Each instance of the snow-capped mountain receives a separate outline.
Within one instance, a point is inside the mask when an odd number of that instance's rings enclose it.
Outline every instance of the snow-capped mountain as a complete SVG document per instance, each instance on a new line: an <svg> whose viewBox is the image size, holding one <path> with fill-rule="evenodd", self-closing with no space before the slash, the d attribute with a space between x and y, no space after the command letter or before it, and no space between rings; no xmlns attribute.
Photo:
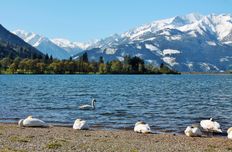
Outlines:
<svg viewBox="0 0 232 152"><path fill-rule="evenodd" d="M92 43L86 43L76 42L72 42L66 39L58 38L54 39L51 39L52 42L58 46L66 50L70 55L74 55L81 52L82 51L87 49L91 47L92 45Z"/></svg>
<svg viewBox="0 0 232 152"><path fill-rule="evenodd" d="M149 24L144 25L119 35L116 34L105 39L102 39L91 47L95 49L88 49L87 51L90 59L97 60L101 56L103 56L105 60L113 60L117 59L122 60L125 55L138 56L142 58L147 62L158 65L164 62L173 68L179 71L219 71L232 70L232 16L229 14L223 14L217 15L213 14L205 16L198 14L189 14L185 16L178 16L167 19L155 21ZM75 57L79 57L82 53L75 55Z"/></svg>
<svg viewBox="0 0 232 152"><path fill-rule="evenodd" d="M67 59L71 56L70 55L67 51L62 48L58 46L57 45L47 38L43 36L41 36L37 34L29 32L26 32L22 30L16 30L12 32L12 33L18 36L26 42L30 44L31 45L36 48L44 54L52 55L54 58L63 59Z"/></svg>

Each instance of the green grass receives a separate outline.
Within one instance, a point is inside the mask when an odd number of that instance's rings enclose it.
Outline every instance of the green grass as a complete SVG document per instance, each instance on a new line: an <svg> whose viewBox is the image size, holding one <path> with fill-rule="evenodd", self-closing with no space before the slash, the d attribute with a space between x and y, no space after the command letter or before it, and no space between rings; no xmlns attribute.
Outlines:
<svg viewBox="0 0 232 152"><path fill-rule="evenodd" d="M25 150L14 149L7 147L3 147L5 148L0 149L0 152L28 152Z"/></svg>
<svg viewBox="0 0 232 152"><path fill-rule="evenodd" d="M214 145L208 145L208 148L204 151L209 152L217 152L217 147Z"/></svg>
<svg viewBox="0 0 232 152"><path fill-rule="evenodd" d="M9 140L12 142L17 142L26 143L31 141L31 139L35 136L28 136L24 137L20 136L13 136L9 137Z"/></svg>
<svg viewBox="0 0 232 152"><path fill-rule="evenodd" d="M68 142L67 141L62 139L63 140L53 140L49 142L46 146L46 148L51 149L58 149L62 147L64 143Z"/></svg>
<svg viewBox="0 0 232 152"><path fill-rule="evenodd" d="M131 149L130 152L140 152L136 149Z"/></svg>

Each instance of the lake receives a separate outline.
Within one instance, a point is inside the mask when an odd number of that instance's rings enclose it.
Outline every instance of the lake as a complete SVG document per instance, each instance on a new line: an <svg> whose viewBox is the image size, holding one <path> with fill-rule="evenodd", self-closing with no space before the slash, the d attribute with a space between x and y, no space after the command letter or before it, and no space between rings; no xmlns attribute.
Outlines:
<svg viewBox="0 0 232 152"><path fill-rule="evenodd" d="M136 121L141 120L148 122L154 132L162 132L181 133L189 124L198 123L202 119L213 117L219 122L224 130L232 126L232 75L0 75L0 122L17 122L20 118L24 118L31 115L52 124L72 125L76 118L81 118L87 120L91 128L112 129L132 129ZM92 111L85 111L79 110L78 106L82 104L90 104L92 97L96 99L96 109Z"/></svg>

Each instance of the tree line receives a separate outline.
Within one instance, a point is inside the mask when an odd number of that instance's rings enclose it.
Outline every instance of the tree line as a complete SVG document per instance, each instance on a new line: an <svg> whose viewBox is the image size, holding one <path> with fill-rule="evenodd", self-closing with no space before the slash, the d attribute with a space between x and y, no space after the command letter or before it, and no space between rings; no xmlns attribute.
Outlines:
<svg viewBox="0 0 232 152"><path fill-rule="evenodd" d="M145 64L144 60L138 57L134 57L126 56L124 57L124 61L115 60L108 62L104 61L103 57L100 57L98 61L89 61L87 52L83 54L83 55L76 60L74 60L71 58L67 60L63 60L53 59L53 57L46 54L44 57L36 58L32 57L23 59L18 57L14 58L8 57L0 59L0 73L3 74L178 74L178 72L172 70L167 66L161 63L160 67L156 67L151 64Z"/></svg>

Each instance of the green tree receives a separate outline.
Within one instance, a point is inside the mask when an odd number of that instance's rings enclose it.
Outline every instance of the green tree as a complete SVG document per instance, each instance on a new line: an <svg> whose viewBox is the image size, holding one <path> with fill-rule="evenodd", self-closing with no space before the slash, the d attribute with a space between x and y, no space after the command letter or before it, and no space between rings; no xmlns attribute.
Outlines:
<svg viewBox="0 0 232 152"><path fill-rule="evenodd" d="M36 64L37 70L38 68L37 73L40 74L44 74L46 70L47 65L45 63L39 62Z"/></svg>
<svg viewBox="0 0 232 152"><path fill-rule="evenodd" d="M139 71L139 65L140 63L143 67L144 64L144 61L140 58L135 56L136 57L134 57L129 60L129 64L131 65L132 71L134 73L140 72Z"/></svg>
<svg viewBox="0 0 232 152"><path fill-rule="evenodd" d="M86 51L80 58L80 60L86 63L88 63L89 62L88 57L88 55Z"/></svg>
<svg viewBox="0 0 232 152"><path fill-rule="evenodd" d="M114 73L121 73L122 71L122 67L123 67L121 62L117 60L113 61L111 63L111 72Z"/></svg>
<svg viewBox="0 0 232 152"><path fill-rule="evenodd" d="M99 65L99 73L102 74L106 74L107 72L107 68L106 64L102 63Z"/></svg>
<svg viewBox="0 0 232 152"><path fill-rule="evenodd" d="M104 60L102 56L99 57L99 62L97 63L101 64L104 64Z"/></svg>
<svg viewBox="0 0 232 152"><path fill-rule="evenodd" d="M1 65L4 71L6 71L9 67L11 65L12 61L8 56L7 58L3 58L1 61Z"/></svg>

